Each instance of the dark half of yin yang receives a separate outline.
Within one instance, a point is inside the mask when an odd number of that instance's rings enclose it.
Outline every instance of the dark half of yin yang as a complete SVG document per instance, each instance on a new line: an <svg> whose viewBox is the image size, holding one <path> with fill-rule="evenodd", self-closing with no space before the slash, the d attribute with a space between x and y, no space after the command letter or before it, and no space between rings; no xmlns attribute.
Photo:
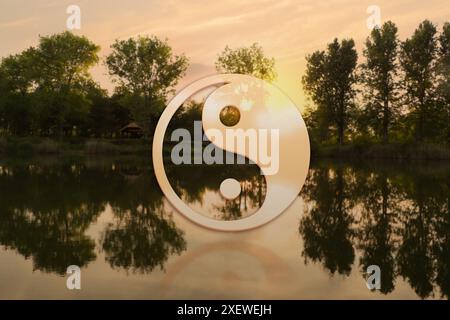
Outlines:
<svg viewBox="0 0 450 320"><path fill-rule="evenodd" d="M195 211L208 217L220 220L238 220L254 214L264 203L266 192L266 180L259 167L245 158L245 164L237 164L236 160L233 164L205 164L202 160L202 164L193 164L194 154L199 148L194 148L194 140L200 136L195 137L194 126L194 121L201 121L201 115L203 107L203 102L196 100L190 100L183 105L173 117L165 134L164 145L164 165L167 177L172 187L179 197ZM192 140L191 149L191 164L174 164L171 155L173 148L178 144L179 140L171 141L172 130L183 128L190 132ZM235 198L230 200L223 197L220 191L221 182L229 178L233 178L239 182L241 190L240 194ZM203 141L201 151L203 152L210 141ZM226 151L222 155L226 160ZM233 159L237 160L235 155Z"/></svg>

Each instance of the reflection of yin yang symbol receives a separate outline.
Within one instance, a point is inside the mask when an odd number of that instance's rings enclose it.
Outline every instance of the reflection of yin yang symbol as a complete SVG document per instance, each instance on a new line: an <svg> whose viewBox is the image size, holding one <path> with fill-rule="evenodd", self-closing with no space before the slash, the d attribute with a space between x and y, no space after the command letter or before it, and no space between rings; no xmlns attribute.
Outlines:
<svg viewBox="0 0 450 320"><path fill-rule="evenodd" d="M232 231L246 230L260 226L270 221L282 213L297 197L305 181L309 165L310 153L309 139L305 124L295 104L283 93L276 87L262 80L247 75L229 74L221 74L208 77L195 81L179 92L170 102L164 111L157 125L153 142L153 162L156 177L164 194L174 207L189 219L200 225L217 230ZM208 217L198 212L184 202L171 186L164 167L163 156L164 137L170 121L176 112L188 98L201 91L212 87L216 88L206 98L202 113L202 124L206 137L218 147L229 152L237 153L251 160L260 168L266 182L266 192L264 202L260 208L253 214L240 220L222 221ZM270 139L260 139L256 141L270 143L269 150L278 154L271 159L279 162L274 166L269 167L257 150L262 146L251 146L238 150L223 141L212 136L211 132L220 133L225 137L231 126L221 121L221 113L224 109L231 106L238 109L240 115L237 122L230 128L244 132L251 130L261 133L277 132L279 144L275 147ZM224 179L220 185L220 190L224 198L233 198L239 194L239 183L233 179Z"/></svg>

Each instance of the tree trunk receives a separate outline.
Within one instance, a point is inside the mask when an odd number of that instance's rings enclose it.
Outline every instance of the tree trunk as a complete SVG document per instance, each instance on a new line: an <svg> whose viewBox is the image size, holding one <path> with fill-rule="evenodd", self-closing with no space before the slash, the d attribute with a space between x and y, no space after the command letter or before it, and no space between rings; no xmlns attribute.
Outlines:
<svg viewBox="0 0 450 320"><path fill-rule="evenodd" d="M424 118L425 102L425 98L423 94L422 94L419 99L419 111L418 126L417 131L418 135L417 139L419 143L420 142L423 140L423 136Z"/></svg>
<svg viewBox="0 0 450 320"><path fill-rule="evenodd" d="M338 124L338 136L339 144L341 147L344 143L345 120L345 111L344 113L345 107L345 99L343 95L338 99L340 100L339 105Z"/></svg>
<svg viewBox="0 0 450 320"><path fill-rule="evenodd" d="M338 139L339 145L341 145L342 146L344 142L344 131L343 124L341 123L339 123L338 130Z"/></svg>
<svg viewBox="0 0 450 320"><path fill-rule="evenodd" d="M385 99L383 109L383 143L386 144L388 143L388 136L389 118L389 103L387 99Z"/></svg>

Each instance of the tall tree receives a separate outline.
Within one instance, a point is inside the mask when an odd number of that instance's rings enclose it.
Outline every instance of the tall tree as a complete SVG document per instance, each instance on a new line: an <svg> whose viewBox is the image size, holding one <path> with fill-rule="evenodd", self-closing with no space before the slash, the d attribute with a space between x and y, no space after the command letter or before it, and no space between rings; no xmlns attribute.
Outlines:
<svg viewBox="0 0 450 320"><path fill-rule="evenodd" d="M77 36L70 32L62 33L40 38L38 46L30 48L20 55L27 57L22 62L22 78L31 73L33 96L33 108L38 116L38 124L43 135L58 133L60 137L64 133L72 132L73 127L86 119L90 106L90 102L87 98L86 86L93 81L88 70L99 61L98 52L101 48L82 36Z"/></svg>
<svg viewBox="0 0 450 320"><path fill-rule="evenodd" d="M67 91L80 85L91 79L89 69L99 61L98 53L101 48L83 36L78 36L68 31L62 33L40 38L39 45L34 51L36 62L36 67L35 71L39 73L35 75L37 84L45 89L61 93Z"/></svg>
<svg viewBox="0 0 450 320"><path fill-rule="evenodd" d="M307 93L315 104L317 108L316 112L323 114L325 119L329 119L330 125L336 129L337 133L337 138L340 145L344 143L345 130L349 122L349 115L354 106L355 91L354 86L357 80L355 70L357 63L357 53L355 49L355 42L351 39L347 40L343 40L340 44L337 38L327 46L327 51L317 51L306 57L307 63L306 73L302 79L303 86Z"/></svg>
<svg viewBox="0 0 450 320"><path fill-rule="evenodd" d="M135 39L131 38L127 40L117 41L111 46L112 50L111 54L107 56L106 63L109 73L118 84L116 92L124 96L125 104L135 107L131 110L135 121L141 124L144 128L149 129L151 118L158 116L162 110L168 94L172 92L179 80L184 74L188 65L188 59L183 55L175 55L167 40L162 40L154 36L150 37L146 36Z"/></svg>
<svg viewBox="0 0 450 320"><path fill-rule="evenodd" d="M447 117L447 121L446 136L447 144L450 144L450 23L446 22L443 27L443 30L439 38L440 48L439 47L438 80L438 89L439 99L442 106Z"/></svg>
<svg viewBox="0 0 450 320"><path fill-rule="evenodd" d="M363 52L366 61L362 66L362 79L366 89L364 96L366 101L366 114L368 118L375 120L372 126L376 132L381 133L382 141L387 144L389 135L389 128L391 124L394 112L393 107L397 94L398 85L396 81L398 66L397 59L398 49L397 28L393 22L389 21L383 24L381 28L374 28L365 43L365 48Z"/></svg>
<svg viewBox="0 0 450 320"><path fill-rule="evenodd" d="M225 48L219 56L215 64L217 71L221 73L227 73L248 74L267 81L273 81L276 77L276 73L274 69L275 63L275 59L266 57L262 48L259 44L254 43L248 47L241 47L233 49L227 46Z"/></svg>
<svg viewBox="0 0 450 320"><path fill-rule="evenodd" d="M421 141L427 136L431 136L436 126L438 119L436 112L435 95L435 73L437 46L436 28L430 21L425 20L418 27L411 38L405 40L401 45L400 60L404 75L403 83L405 87L406 95L405 103L408 108L411 108L410 113L412 117L416 139Z"/></svg>

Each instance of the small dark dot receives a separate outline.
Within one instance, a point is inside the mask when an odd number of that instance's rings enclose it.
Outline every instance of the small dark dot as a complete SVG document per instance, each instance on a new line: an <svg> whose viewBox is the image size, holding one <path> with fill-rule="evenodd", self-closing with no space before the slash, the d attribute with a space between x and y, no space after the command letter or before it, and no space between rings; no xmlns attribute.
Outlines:
<svg viewBox="0 0 450 320"><path fill-rule="evenodd" d="M220 121L226 126L230 127L234 126L239 122L240 118L240 112L238 108L234 106L226 106L221 110L220 115Z"/></svg>

